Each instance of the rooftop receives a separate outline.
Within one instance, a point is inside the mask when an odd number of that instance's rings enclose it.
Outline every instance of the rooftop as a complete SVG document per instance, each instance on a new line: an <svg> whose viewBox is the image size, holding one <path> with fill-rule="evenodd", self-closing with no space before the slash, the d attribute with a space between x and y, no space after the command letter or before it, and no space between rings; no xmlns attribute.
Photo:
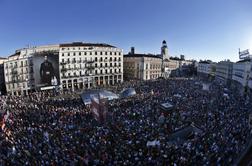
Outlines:
<svg viewBox="0 0 252 166"><path fill-rule="evenodd" d="M144 57L157 58L161 59L161 57L156 55L150 54L127 54L123 56L126 57Z"/></svg>
<svg viewBox="0 0 252 166"><path fill-rule="evenodd" d="M110 47L115 48L117 47L108 44L102 43L89 43L77 42L73 42L71 43L66 43L60 44L60 47L71 47L76 46L74 47L83 46L89 46L92 47L90 46L99 47Z"/></svg>
<svg viewBox="0 0 252 166"><path fill-rule="evenodd" d="M236 62L237 63L241 63L248 62L252 62L252 59L244 59Z"/></svg>

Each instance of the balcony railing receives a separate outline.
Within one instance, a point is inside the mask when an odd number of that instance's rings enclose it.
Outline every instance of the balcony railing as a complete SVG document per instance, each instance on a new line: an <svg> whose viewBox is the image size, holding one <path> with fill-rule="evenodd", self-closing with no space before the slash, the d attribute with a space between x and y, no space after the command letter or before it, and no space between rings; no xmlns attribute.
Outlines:
<svg viewBox="0 0 252 166"><path fill-rule="evenodd" d="M87 60L86 63L94 63L96 61L92 60Z"/></svg>
<svg viewBox="0 0 252 166"><path fill-rule="evenodd" d="M88 66L86 67L88 70L92 70L96 68L93 66Z"/></svg>
<svg viewBox="0 0 252 166"><path fill-rule="evenodd" d="M62 68L61 71L62 72L66 72L68 70L66 68Z"/></svg>

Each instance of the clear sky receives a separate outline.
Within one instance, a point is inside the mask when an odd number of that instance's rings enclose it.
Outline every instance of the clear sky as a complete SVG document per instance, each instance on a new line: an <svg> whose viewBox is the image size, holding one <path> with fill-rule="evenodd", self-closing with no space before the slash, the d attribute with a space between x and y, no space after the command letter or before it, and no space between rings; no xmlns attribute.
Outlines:
<svg viewBox="0 0 252 166"><path fill-rule="evenodd" d="M169 49L169 53L173 56L185 55L187 59L210 59L216 61L227 59L234 61L238 60L238 48L244 49L251 48L252 52L252 0L67 0L0 0L0 56L5 56L13 53L16 49L24 47L29 44L33 46L37 45L52 44L75 41L94 42L99 42L112 44L123 49L126 54L133 45L138 53L159 53L162 40L166 39Z"/></svg>

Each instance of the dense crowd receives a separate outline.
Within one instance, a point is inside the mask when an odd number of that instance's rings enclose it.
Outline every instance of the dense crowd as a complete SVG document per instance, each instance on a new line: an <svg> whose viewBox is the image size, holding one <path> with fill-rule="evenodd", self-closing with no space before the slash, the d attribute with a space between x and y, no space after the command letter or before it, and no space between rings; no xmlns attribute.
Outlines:
<svg viewBox="0 0 252 166"><path fill-rule="evenodd" d="M235 93L212 81L209 91L202 89L202 82L192 79L169 79L144 82L128 82L112 88L114 92L119 92L126 87L135 87L137 95L127 98L110 101L108 110L110 115L106 122L101 124L94 119L89 107L85 106L80 98L74 97L56 97L50 92L39 92L31 94L27 97L7 96L0 97L0 110L8 111L9 115L5 128L0 132L0 165L142 165L232 165L244 150L252 134L249 125L249 116L252 106L251 102ZM170 135L189 123L195 124L202 130L202 134L196 134L181 143L169 141ZM164 116L159 104L168 101L173 103L175 107L171 113ZM148 141L158 141L157 145L147 146Z"/></svg>

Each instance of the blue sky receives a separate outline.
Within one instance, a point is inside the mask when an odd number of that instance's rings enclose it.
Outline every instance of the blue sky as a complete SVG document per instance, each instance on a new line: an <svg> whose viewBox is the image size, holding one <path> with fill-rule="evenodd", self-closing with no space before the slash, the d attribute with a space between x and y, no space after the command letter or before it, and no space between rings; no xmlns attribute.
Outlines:
<svg viewBox="0 0 252 166"><path fill-rule="evenodd" d="M69 1L57 0L0 0L0 56L5 56L13 53L16 49L24 47L29 44L33 46L38 45L51 44L76 41L95 42L100 42L112 44L122 48L126 54L133 45L138 53L159 53L162 40L166 39L169 49L169 53L173 56L185 55L187 59L210 59L216 61L227 59L234 61L238 60L238 48L245 49L252 48L252 0L73 0Z"/></svg>

